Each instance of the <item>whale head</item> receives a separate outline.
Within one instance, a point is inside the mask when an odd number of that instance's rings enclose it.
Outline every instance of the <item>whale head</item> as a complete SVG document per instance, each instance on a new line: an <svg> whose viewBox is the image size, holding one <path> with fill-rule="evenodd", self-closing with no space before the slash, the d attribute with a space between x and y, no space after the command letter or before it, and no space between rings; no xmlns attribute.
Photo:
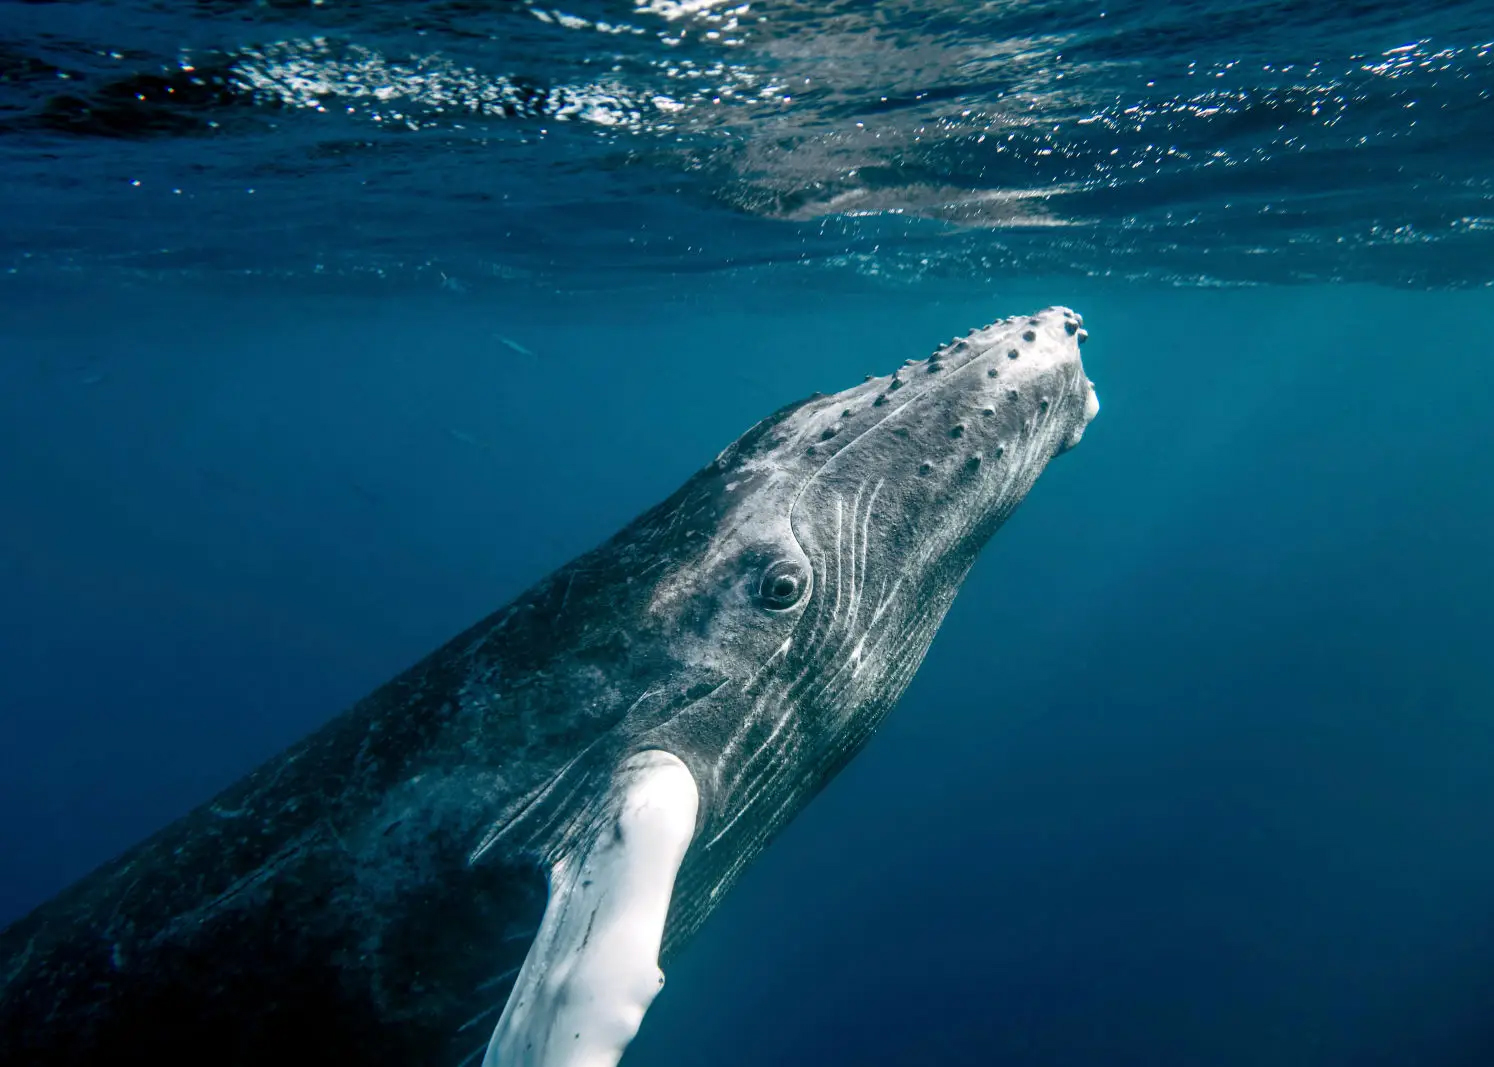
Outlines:
<svg viewBox="0 0 1494 1067"><path fill-rule="evenodd" d="M518 1050L563 1048L570 1063L585 1038L614 1063L662 981L653 960L688 937L773 834L859 749L907 686L979 551L1027 493L1050 459L1077 444L1099 407L1078 355L1086 334L1077 313L1057 307L973 331L879 379L788 406L753 427L678 491L599 549L553 577L525 605L552 656L546 666L517 675L534 691L558 684L557 699L519 698L509 719L553 732L549 743L523 746L564 762L525 796L518 819L539 828L519 836L540 843L551 886L544 917L483 1063L506 1062ZM522 627L506 635L507 648L522 647Z"/></svg>
<svg viewBox="0 0 1494 1067"><path fill-rule="evenodd" d="M1076 445L1099 406L1078 350L1087 336L1078 313L1053 306L1031 316L1000 320L847 390L791 404L756 425L643 522L650 535L691 544L649 588L645 614L678 659L710 668L728 680L711 697L637 742L668 749L686 762L702 788L701 827L681 875L674 934L690 930L750 858L858 750L907 686L979 551L1025 496L1050 459Z"/></svg>

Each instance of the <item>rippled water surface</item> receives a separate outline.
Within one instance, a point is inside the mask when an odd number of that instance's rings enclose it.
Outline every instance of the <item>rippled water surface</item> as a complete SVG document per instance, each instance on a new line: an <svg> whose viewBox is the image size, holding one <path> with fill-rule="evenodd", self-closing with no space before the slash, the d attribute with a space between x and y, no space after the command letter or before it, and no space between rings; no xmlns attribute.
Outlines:
<svg viewBox="0 0 1494 1067"><path fill-rule="evenodd" d="M1042 0L855 2L675 0L516 2L317 0L0 4L0 171L9 204L0 235L0 267L19 273L108 266L129 271L243 271L276 275L426 276L461 289L516 275L588 285L783 262L887 276L996 276L1010 268L1206 283L1363 279L1409 286L1481 286L1494 278L1494 4L1438 3Z"/></svg>

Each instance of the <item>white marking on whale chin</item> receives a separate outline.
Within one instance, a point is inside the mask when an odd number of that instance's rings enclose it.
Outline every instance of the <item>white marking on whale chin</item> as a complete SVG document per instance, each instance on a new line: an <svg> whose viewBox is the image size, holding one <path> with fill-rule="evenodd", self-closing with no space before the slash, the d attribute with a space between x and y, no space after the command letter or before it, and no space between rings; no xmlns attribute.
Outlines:
<svg viewBox="0 0 1494 1067"><path fill-rule="evenodd" d="M630 757L617 770L606 802L607 819L587 842L555 863L550 872L550 895L541 925L488 1045L482 1067L614 1067L637 1032L644 1015L664 982L657 959L677 873L695 831L699 800L698 786L683 762L669 752L649 750Z"/></svg>

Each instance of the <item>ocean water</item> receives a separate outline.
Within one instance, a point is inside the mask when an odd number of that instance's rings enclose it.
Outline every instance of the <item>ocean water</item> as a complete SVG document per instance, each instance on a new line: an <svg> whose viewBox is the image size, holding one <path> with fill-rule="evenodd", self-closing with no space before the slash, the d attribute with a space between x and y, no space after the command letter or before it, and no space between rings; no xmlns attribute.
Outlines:
<svg viewBox="0 0 1494 1067"><path fill-rule="evenodd" d="M625 1067L770 1064L1490 1067L1494 1062L1494 467L1494 136L1494 7L1487 3L710 3L140 3L0 3L0 925L9 922L259 764L667 494L762 414L813 390L838 390L990 320L1061 302L1084 313L1102 414L987 548L905 698L869 746L756 863L669 972Z"/></svg>

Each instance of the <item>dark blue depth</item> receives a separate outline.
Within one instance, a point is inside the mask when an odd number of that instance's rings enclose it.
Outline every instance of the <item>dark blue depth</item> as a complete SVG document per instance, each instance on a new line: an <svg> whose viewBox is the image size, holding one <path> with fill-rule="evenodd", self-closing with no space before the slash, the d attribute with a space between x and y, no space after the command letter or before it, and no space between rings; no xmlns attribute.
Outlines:
<svg viewBox="0 0 1494 1067"><path fill-rule="evenodd" d="M1487 400L1494 392L1489 296L1325 287L1224 292L1038 278L978 290L931 284L828 292L763 271L751 279L683 282L670 296L285 296L186 288L9 287L0 331L0 856L0 922L14 917L209 795L665 494L762 413L811 390L840 388L990 318L1059 301L1081 309L1094 336L1084 353L1104 407L1079 448L1058 460L983 557L907 697L872 744L762 859L678 961L627 1062L631 1065L1213 1065L1304 1064L1485 1067L1494 1060L1494 689L1487 666L1494 535Z"/></svg>

